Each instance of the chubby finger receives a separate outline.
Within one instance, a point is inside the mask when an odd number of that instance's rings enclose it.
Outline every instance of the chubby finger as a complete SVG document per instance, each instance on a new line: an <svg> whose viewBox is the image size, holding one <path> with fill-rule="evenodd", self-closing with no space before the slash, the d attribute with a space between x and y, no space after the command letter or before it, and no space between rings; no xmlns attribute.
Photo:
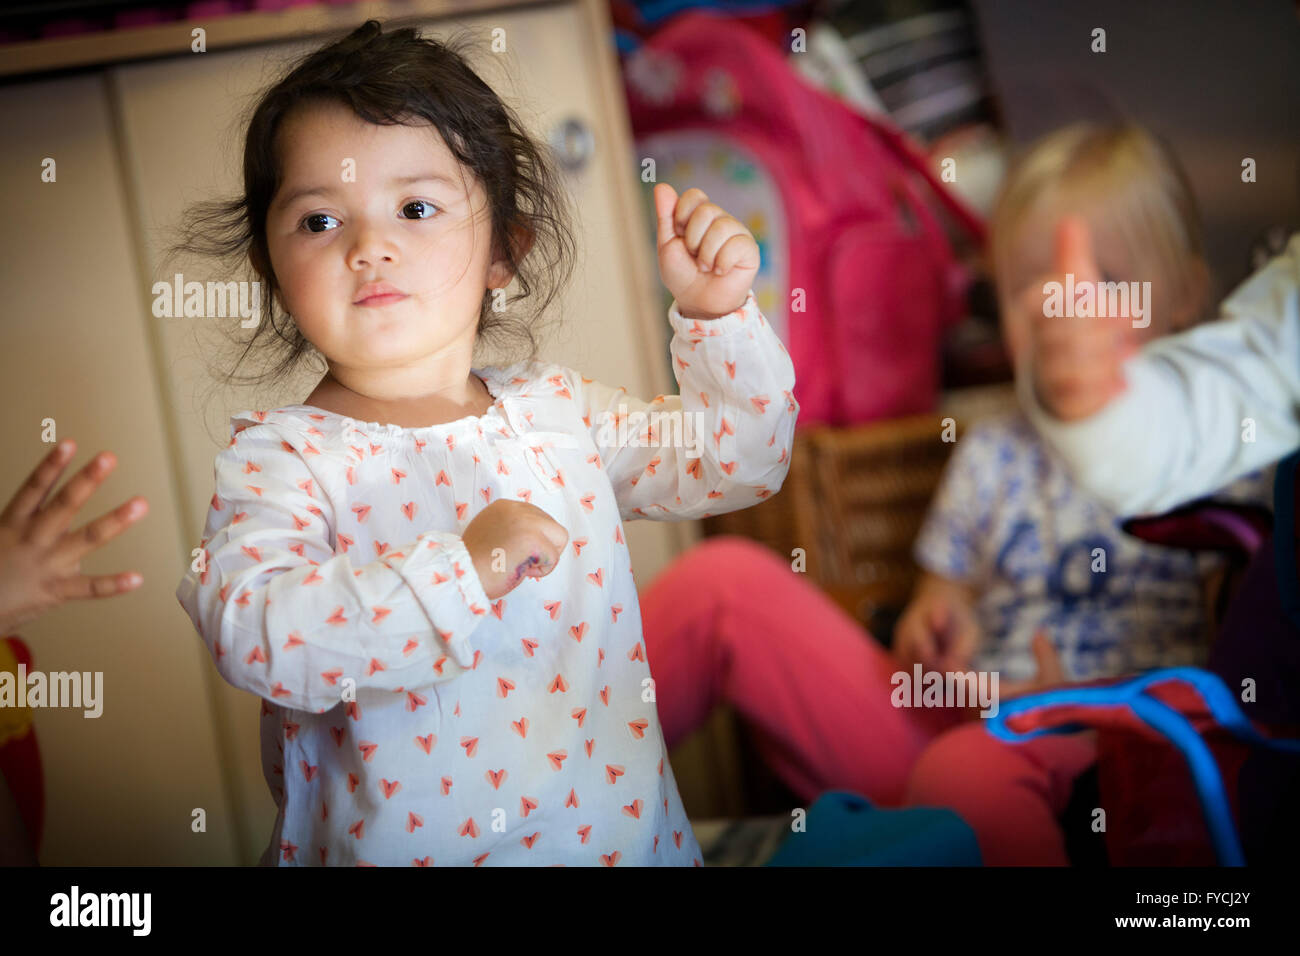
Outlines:
<svg viewBox="0 0 1300 956"><path fill-rule="evenodd" d="M744 228L735 218L725 213L713 219L701 238L696 256L701 271L714 271L720 251L729 240L743 232Z"/></svg>
<svg viewBox="0 0 1300 956"><path fill-rule="evenodd" d="M75 452L75 442L69 439L56 444L33 471L0 515L0 525L14 527L24 522L41 507L48 492L54 485Z"/></svg>
<svg viewBox="0 0 1300 956"><path fill-rule="evenodd" d="M558 551L562 551L565 547L570 539L570 535L567 529L557 521L553 519L546 524L544 532L547 538Z"/></svg>
<svg viewBox="0 0 1300 956"><path fill-rule="evenodd" d="M86 555L114 539L147 514L148 510L148 501L142 497L136 497L124 503L113 510L92 521L65 538L62 547L72 560L79 560Z"/></svg>
<svg viewBox="0 0 1300 956"><path fill-rule="evenodd" d="M706 199L701 199L693 205L689 215L684 222L682 236L685 246L692 256L698 255L702 239L715 220L726 213L720 207ZM679 222L680 220L680 208L683 203L679 203ZM699 196L704 197L703 193L699 191Z"/></svg>
<svg viewBox="0 0 1300 956"><path fill-rule="evenodd" d="M82 575L66 579L56 587L56 592L62 600L96 599L112 597L138 589L144 581L139 572L122 572L115 574L94 576Z"/></svg>
<svg viewBox="0 0 1300 956"><path fill-rule="evenodd" d="M678 196L674 188L669 183L659 183L654 187L653 192L657 224L657 243L660 248L674 239L676 235L674 224L674 211L678 201Z"/></svg>
<svg viewBox="0 0 1300 956"><path fill-rule="evenodd" d="M1033 648L1039 672L1037 682L1046 685L1060 683L1065 680L1065 674L1058 654L1053 644L1044 631L1040 630L1035 633L1033 641Z"/></svg>
<svg viewBox="0 0 1300 956"><path fill-rule="evenodd" d="M688 222L699 206L709 201L706 193L697 187L690 187L678 197L673 213L674 235L683 236Z"/></svg>
<svg viewBox="0 0 1300 956"><path fill-rule="evenodd" d="M758 267L758 246L750 233L741 225L741 231L731 235L721 247L714 259L714 272L720 275L728 274L734 267Z"/></svg>
<svg viewBox="0 0 1300 956"><path fill-rule="evenodd" d="M102 452L80 469L63 487L54 499L37 514L31 526L31 537L34 542L48 545L65 532L79 510L117 464L116 456L109 452Z"/></svg>

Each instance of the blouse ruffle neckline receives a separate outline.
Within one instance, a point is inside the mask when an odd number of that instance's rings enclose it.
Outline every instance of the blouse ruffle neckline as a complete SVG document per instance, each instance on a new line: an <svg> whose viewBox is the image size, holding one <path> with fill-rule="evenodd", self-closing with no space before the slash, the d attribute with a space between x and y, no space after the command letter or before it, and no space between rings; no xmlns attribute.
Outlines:
<svg viewBox="0 0 1300 956"><path fill-rule="evenodd" d="M520 366L471 368L471 372L482 379L494 401L482 416L471 415L447 422L422 426L408 426L351 419L356 429L375 439L383 437L395 439L405 436L421 436L495 430L503 423L512 424L504 406L505 399L517 393L524 384L514 380L519 377ZM298 413L312 417L322 415L334 420L347 420L351 417L311 405L299 403L281 406L275 410L284 413Z"/></svg>

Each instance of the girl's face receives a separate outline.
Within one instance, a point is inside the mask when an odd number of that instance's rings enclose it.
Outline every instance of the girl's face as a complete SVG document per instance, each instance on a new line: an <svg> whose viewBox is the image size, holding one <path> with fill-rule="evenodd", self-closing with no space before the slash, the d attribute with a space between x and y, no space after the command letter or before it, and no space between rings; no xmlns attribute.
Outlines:
<svg viewBox="0 0 1300 956"><path fill-rule="evenodd" d="M280 287L281 303L303 334L328 359L332 373L352 389L380 399L417 395L464 386L485 288L505 287L511 276L504 261L491 262L491 223L485 193L473 176L464 171L433 126L370 125L344 106L332 103L307 106L287 117L278 135L283 180L269 207L266 227L270 259ZM377 304L360 304L368 285L380 282L393 286L406 297Z"/></svg>

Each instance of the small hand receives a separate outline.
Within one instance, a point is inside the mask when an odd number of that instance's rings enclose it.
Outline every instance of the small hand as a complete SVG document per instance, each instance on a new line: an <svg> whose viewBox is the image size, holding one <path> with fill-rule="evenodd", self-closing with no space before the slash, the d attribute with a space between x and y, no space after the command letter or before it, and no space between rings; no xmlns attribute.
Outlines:
<svg viewBox="0 0 1300 956"><path fill-rule="evenodd" d="M509 593L526 578L539 578L551 574L558 565L569 539L568 531L542 509L527 502L501 498L491 503L474 517L463 532L462 538L487 597L494 601Z"/></svg>
<svg viewBox="0 0 1300 956"><path fill-rule="evenodd" d="M999 698L1007 699L1032 693L1062 684L1069 683L1054 646L1043 631L1039 629L1033 639L1033 650L1038 668L1036 676L1030 680L1005 683L1000 686Z"/></svg>
<svg viewBox="0 0 1300 956"><path fill-rule="evenodd" d="M698 188L690 188L679 197L671 185L662 182L654 187L660 273L665 287L672 293L683 316L692 319L711 319L723 316L743 306L760 265L759 248L753 236L740 222L714 203Z"/></svg>
<svg viewBox="0 0 1300 956"><path fill-rule="evenodd" d="M905 667L920 662L926 670L962 672L968 670L974 654L980 643L979 628L971 609L967 603L956 596L953 590L931 585L916 596L904 611L895 630L894 641L894 655Z"/></svg>
<svg viewBox="0 0 1300 956"><path fill-rule="evenodd" d="M0 515L0 634L6 634L67 600L110 597L136 589L143 581L137 572L92 576L81 574L81 559L115 538L147 512L147 500L138 496L73 532L66 531L78 511L117 463L111 452L97 456L66 483L53 501L46 503L46 497L75 452L75 443L66 440L55 447L31 474Z"/></svg>

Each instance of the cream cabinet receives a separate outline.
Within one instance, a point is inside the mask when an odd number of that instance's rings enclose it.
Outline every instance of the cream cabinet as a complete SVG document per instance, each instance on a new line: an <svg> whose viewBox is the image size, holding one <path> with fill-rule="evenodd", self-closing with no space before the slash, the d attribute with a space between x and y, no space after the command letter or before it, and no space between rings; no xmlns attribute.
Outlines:
<svg viewBox="0 0 1300 956"><path fill-rule="evenodd" d="M208 52L192 53L186 24L55 44L29 45L4 63L12 81L0 90L4 185L9 220L3 242L5 412L0 425L9 452L0 466L0 490L9 496L44 452L42 424L52 418L59 437L78 440L77 468L102 448L117 454L119 466L79 515L78 525L137 493L150 499L149 517L86 561L89 572L140 569L145 586L125 598L68 604L22 630L39 670L103 671L104 714L88 720L78 711L46 709L33 714L47 778L44 865L248 864L256 861L273 827L274 810L258 761L258 699L224 684L173 594L199 540L212 489L213 456L227 443L230 413L304 400L315 377L287 381L271 392L213 388L207 370L226 338L214 319L154 318L151 293L172 228L192 200L236 192L242 151L239 123L256 91L286 62L323 40L312 31L348 29L364 19L358 11L335 8L215 19L206 23ZM538 135L563 141L565 129L590 132L592 148L583 165L567 174L580 234L580 266L559 308L563 319L543 355L646 398L675 388L663 343L667 337L659 290L605 7L599 0L518 5L443 17L441 4L391 4L394 11L426 10L420 27L435 35L465 28L484 39L476 66ZM697 526L640 521L627 527L637 580L643 585L698 533ZM504 29L505 53L489 50L494 29ZM83 68L48 79L38 71L61 65ZM42 182L44 159L55 160L56 181Z"/></svg>

